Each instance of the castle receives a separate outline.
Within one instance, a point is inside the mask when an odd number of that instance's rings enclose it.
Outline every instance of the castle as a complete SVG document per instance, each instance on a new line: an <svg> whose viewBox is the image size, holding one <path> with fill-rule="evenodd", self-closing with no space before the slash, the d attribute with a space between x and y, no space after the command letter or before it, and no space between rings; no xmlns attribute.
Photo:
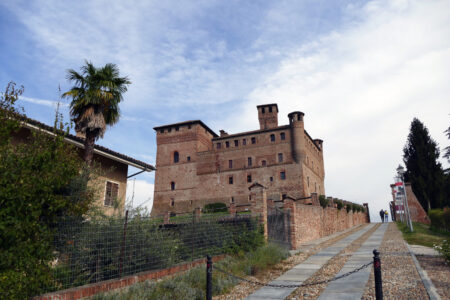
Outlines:
<svg viewBox="0 0 450 300"><path fill-rule="evenodd" d="M249 186L257 182L266 188L268 200L277 201L288 197L296 199L309 197L312 193L325 194L324 181L323 140L313 139L304 128L304 113L297 111L288 114L289 125L278 126L278 104L257 105L260 130L231 134L221 130L219 136L200 120L189 121L155 127L157 135L157 151L154 196L152 216L160 215L169 212L173 215L192 211L209 203L223 202L227 205L233 204L242 210L251 210L250 201Z"/></svg>

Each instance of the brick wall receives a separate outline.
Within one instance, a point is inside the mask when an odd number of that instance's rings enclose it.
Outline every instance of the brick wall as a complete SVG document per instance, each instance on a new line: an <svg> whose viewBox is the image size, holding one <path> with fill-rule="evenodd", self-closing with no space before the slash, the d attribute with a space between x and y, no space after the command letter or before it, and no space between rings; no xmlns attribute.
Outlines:
<svg viewBox="0 0 450 300"><path fill-rule="evenodd" d="M348 214L345 209L338 210L337 208L332 207L322 208L321 206L311 205L307 205L289 200L285 202L285 209L289 209L291 212L291 238L292 248L295 249L302 243L330 235L361 224L368 222L367 213L359 212L353 213L351 210Z"/></svg>

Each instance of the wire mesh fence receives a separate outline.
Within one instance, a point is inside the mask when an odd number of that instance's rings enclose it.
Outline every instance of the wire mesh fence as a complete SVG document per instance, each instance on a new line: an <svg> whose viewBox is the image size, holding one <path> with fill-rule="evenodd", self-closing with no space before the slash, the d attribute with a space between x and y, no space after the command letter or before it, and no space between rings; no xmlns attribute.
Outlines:
<svg viewBox="0 0 450 300"><path fill-rule="evenodd" d="M260 245L263 240L263 233L257 219L249 215L205 214L200 217L194 214L185 214L171 218L169 225L164 223L162 217L151 217L109 218L85 220L66 219L59 221L55 229L55 258L52 263L53 281L51 285L44 288L45 292L49 292L122 277L142 272L167 268L182 263L205 257L206 254L215 255L240 251L247 251Z"/></svg>

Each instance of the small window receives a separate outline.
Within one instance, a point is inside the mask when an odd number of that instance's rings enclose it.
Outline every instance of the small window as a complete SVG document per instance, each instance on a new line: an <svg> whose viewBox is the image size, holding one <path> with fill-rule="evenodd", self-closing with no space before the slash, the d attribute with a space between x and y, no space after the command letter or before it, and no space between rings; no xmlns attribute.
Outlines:
<svg viewBox="0 0 450 300"><path fill-rule="evenodd" d="M175 129L177 131L179 131L179 126L176 126Z"/></svg>
<svg viewBox="0 0 450 300"><path fill-rule="evenodd" d="M309 177L307 177L307 185L309 188Z"/></svg>
<svg viewBox="0 0 450 300"><path fill-rule="evenodd" d="M217 143L217 145L216 143L217 147L216 145L217 149L221 149L221 143Z"/></svg>
<svg viewBox="0 0 450 300"><path fill-rule="evenodd" d="M273 182L273 177L270 177L270 182Z"/></svg>
<svg viewBox="0 0 450 300"><path fill-rule="evenodd" d="M247 181L248 183L252 182L252 177L250 173L248 176L247 174Z"/></svg>
<svg viewBox="0 0 450 300"><path fill-rule="evenodd" d="M269 107L269 112L272 112L272 106Z"/></svg>
<svg viewBox="0 0 450 300"><path fill-rule="evenodd" d="M317 192L317 184L315 182L315 192Z"/></svg>
<svg viewBox="0 0 450 300"><path fill-rule="evenodd" d="M287 195L288 194L282 194L282 200L286 199Z"/></svg>
<svg viewBox="0 0 450 300"><path fill-rule="evenodd" d="M283 162L283 154L282 153L278 153L278 161L279 163Z"/></svg>
<svg viewBox="0 0 450 300"><path fill-rule="evenodd" d="M256 138L254 137L251 138L251 143L254 144L256 144Z"/></svg>
<svg viewBox="0 0 450 300"><path fill-rule="evenodd" d="M235 201L234 202L234 197L231 197L230 202L230 203L234 203Z"/></svg>
<svg viewBox="0 0 450 300"><path fill-rule="evenodd" d="M189 156L187 156L187 160L188 162L191 161L191 157Z"/></svg>
<svg viewBox="0 0 450 300"><path fill-rule="evenodd" d="M229 167L230 169L233 168L233 161L231 160L229 160Z"/></svg>
<svg viewBox="0 0 450 300"><path fill-rule="evenodd" d="M229 184L233 184L233 176L229 176L228 178Z"/></svg>
<svg viewBox="0 0 450 300"><path fill-rule="evenodd" d="M248 165L249 167L252 166L252 158L250 157L248 157Z"/></svg>
<svg viewBox="0 0 450 300"><path fill-rule="evenodd" d="M280 134L280 138L281 140L285 140L285 133L283 132L281 133Z"/></svg>
<svg viewBox="0 0 450 300"><path fill-rule="evenodd" d="M226 140L225 146L226 144L226 148L229 148L230 145L228 140L227 142Z"/></svg>
<svg viewBox="0 0 450 300"><path fill-rule="evenodd" d="M160 133L164 133L164 129L160 129Z"/></svg>
<svg viewBox="0 0 450 300"><path fill-rule="evenodd" d="M314 167L314 161L310 162L312 163L312 170Z"/></svg>
<svg viewBox="0 0 450 300"><path fill-rule="evenodd" d="M171 190L175 190L175 182L172 181L171 184Z"/></svg>
<svg viewBox="0 0 450 300"><path fill-rule="evenodd" d="M263 160L262 162L262 166L266 166L266 160Z"/></svg>
<svg viewBox="0 0 450 300"><path fill-rule="evenodd" d="M179 161L179 154L176 150L174 153L173 159L174 163L178 163Z"/></svg>
<svg viewBox="0 0 450 300"><path fill-rule="evenodd" d="M174 198L171 198L171 205L173 208L174 204Z"/></svg>
<svg viewBox="0 0 450 300"><path fill-rule="evenodd" d="M264 108L263 106L261 110L264 115L265 112L265 106Z"/></svg>
<svg viewBox="0 0 450 300"><path fill-rule="evenodd" d="M237 147L239 146L239 141L238 140L234 140L234 146Z"/></svg>
<svg viewBox="0 0 450 300"><path fill-rule="evenodd" d="M285 180L286 178L286 176L285 171L281 171L283 172L280 172L280 178L281 180Z"/></svg>
<svg viewBox="0 0 450 300"><path fill-rule="evenodd" d="M246 139L243 139L242 142L243 145L246 145Z"/></svg>
<svg viewBox="0 0 450 300"><path fill-rule="evenodd" d="M273 134L270 135L270 140L271 142L275 142L275 135Z"/></svg>
<svg viewBox="0 0 450 300"><path fill-rule="evenodd" d="M106 206L113 206L115 200L117 199L118 195L119 184L108 181L106 181L106 186L104 204Z"/></svg>

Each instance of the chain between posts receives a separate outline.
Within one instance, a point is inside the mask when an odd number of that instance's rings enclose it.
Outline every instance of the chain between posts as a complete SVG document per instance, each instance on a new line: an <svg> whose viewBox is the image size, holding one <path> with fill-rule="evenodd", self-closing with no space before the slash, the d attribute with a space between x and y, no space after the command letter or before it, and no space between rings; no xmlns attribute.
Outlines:
<svg viewBox="0 0 450 300"><path fill-rule="evenodd" d="M236 279L260 286L264 286L278 288L295 288L302 287L311 286L328 283L349 276L362 270L373 264L373 262L370 262L365 264L354 270L333 278L317 282L287 285L279 285L275 284L263 283L256 281L249 280L235 275L215 266L213 268L220 272L225 274Z"/></svg>

